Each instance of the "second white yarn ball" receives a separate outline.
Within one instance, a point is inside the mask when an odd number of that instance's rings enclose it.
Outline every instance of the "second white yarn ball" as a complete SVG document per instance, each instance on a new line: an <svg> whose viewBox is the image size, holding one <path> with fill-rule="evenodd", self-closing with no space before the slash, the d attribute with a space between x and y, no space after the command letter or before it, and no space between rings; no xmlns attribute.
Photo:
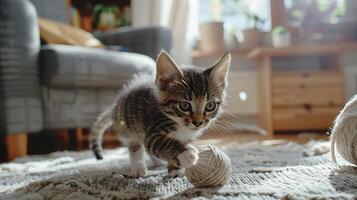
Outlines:
<svg viewBox="0 0 357 200"><path fill-rule="evenodd" d="M332 130L331 143L331 154L334 161L336 162L335 153L335 145L337 150L342 157L346 160L356 165L357 165L357 95L355 95L345 106L336 119Z"/></svg>

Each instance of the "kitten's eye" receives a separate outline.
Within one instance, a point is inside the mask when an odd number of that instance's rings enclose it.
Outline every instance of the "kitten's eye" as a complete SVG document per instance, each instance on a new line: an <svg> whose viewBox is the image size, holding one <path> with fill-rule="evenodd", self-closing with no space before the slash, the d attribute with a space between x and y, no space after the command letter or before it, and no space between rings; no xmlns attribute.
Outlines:
<svg viewBox="0 0 357 200"><path fill-rule="evenodd" d="M211 112L215 110L216 108L216 103L214 102L208 102L205 107L205 110L209 112Z"/></svg>
<svg viewBox="0 0 357 200"><path fill-rule="evenodd" d="M191 107L191 104L187 102L179 102L179 107L181 110L185 112L190 111Z"/></svg>

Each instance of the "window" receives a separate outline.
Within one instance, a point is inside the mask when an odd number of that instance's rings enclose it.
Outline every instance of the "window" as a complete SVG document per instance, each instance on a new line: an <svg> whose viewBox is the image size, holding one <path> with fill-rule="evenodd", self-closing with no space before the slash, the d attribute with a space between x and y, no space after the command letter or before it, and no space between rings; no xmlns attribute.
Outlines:
<svg viewBox="0 0 357 200"><path fill-rule="evenodd" d="M288 23L292 25L299 26L307 22L311 23L315 21L329 23L337 23L342 21L346 21L346 0L285 0L285 4L288 15Z"/></svg>
<svg viewBox="0 0 357 200"><path fill-rule="evenodd" d="M251 28L255 26L261 30L268 31L271 29L270 0L207 0L200 0L199 9L199 22L202 23L212 21L220 21L224 22L224 26L226 30L233 30L237 32L247 28ZM254 23L253 17L255 16L262 20L263 22Z"/></svg>

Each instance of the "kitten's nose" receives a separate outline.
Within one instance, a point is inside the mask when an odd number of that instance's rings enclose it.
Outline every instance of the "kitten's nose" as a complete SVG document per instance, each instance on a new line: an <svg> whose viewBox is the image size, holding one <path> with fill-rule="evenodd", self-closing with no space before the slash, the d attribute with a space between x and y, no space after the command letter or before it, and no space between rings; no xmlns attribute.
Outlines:
<svg viewBox="0 0 357 200"><path fill-rule="evenodd" d="M197 127L198 127L204 123L201 121L193 121L192 123Z"/></svg>

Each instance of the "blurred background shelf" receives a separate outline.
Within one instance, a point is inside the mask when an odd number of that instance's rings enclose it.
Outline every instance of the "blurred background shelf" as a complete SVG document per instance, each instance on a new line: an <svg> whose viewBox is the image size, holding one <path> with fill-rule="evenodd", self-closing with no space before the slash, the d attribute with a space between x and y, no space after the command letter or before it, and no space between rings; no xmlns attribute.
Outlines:
<svg viewBox="0 0 357 200"><path fill-rule="evenodd" d="M306 45L292 46L285 48L271 48L263 47L252 50L246 57L256 60L259 77L258 82L259 106L259 114L261 121L261 126L267 130L272 135L274 131L313 130L327 130L332 126L334 118L343 107L345 100L344 76L340 61L341 54L357 49L356 43L336 43L332 44ZM297 57L302 60L314 56L319 60L315 65L308 66L309 70L304 66L289 67L288 61L286 66L275 69L274 59L290 59Z"/></svg>

